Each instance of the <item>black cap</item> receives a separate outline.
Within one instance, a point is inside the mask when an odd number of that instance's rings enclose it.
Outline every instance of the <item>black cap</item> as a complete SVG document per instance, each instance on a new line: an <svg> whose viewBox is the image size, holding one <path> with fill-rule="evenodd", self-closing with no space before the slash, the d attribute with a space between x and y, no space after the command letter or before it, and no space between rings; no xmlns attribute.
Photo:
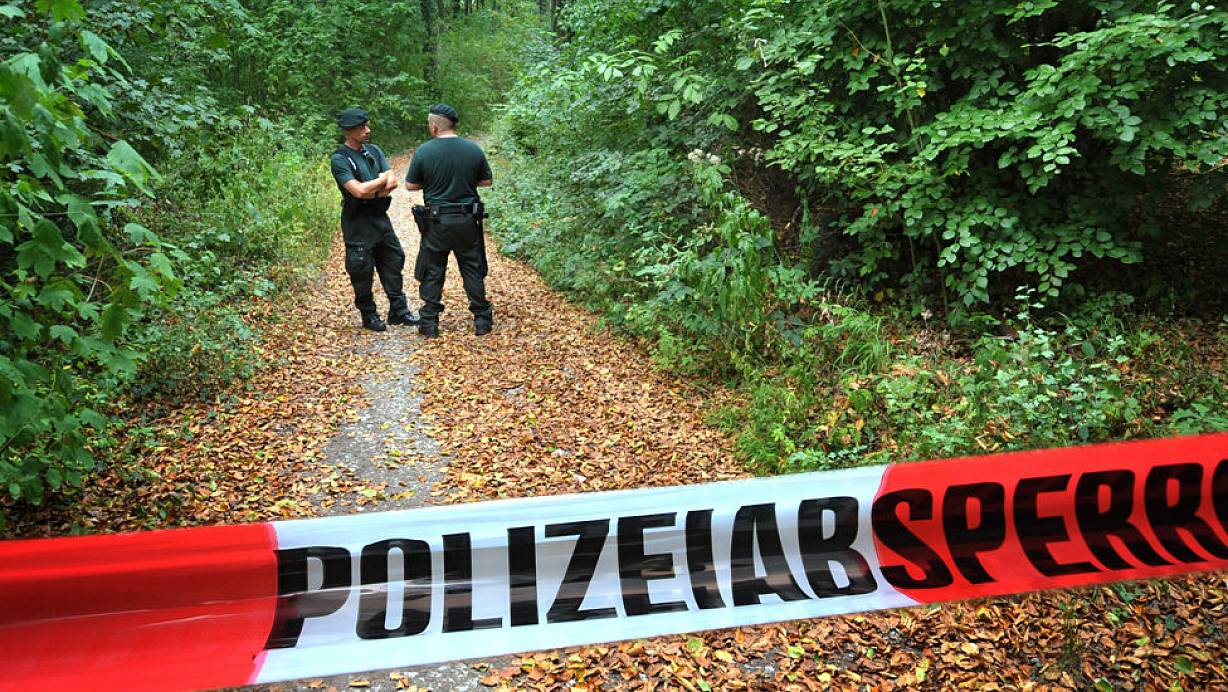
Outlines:
<svg viewBox="0 0 1228 692"><path fill-rule="evenodd" d="M446 104L438 103L430 107L429 112L430 114L439 115L447 118L455 125L459 120L459 115L455 109Z"/></svg>
<svg viewBox="0 0 1228 692"><path fill-rule="evenodd" d="M340 112L336 119L338 126L343 129L348 129L360 126L368 121L368 113L364 110L360 108L349 108Z"/></svg>

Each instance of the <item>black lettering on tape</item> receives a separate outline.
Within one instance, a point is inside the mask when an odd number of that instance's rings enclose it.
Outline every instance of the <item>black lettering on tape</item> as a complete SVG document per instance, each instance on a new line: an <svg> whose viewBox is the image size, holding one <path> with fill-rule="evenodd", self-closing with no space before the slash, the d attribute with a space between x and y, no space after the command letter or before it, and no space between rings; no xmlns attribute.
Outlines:
<svg viewBox="0 0 1228 692"><path fill-rule="evenodd" d="M535 528L532 526L508 528L508 558L511 626L535 625L539 623L537 592Z"/></svg>
<svg viewBox="0 0 1228 692"><path fill-rule="evenodd" d="M472 616L472 586L473 582L471 541L469 533L443 535L445 592L442 631L446 633L482 629L498 628L502 626L502 618L496 617L474 620Z"/></svg>
<svg viewBox="0 0 1228 692"><path fill-rule="evenodd" d="M713 556L711 523L713 510L707 509L687 512L686 527L687 561L692 593L698 609L713 609L726 607L719 590Z"/></svg>
<svg viewBox="0 0 1228 692"><path fill-rule="evenodd" d="M1146 515L1161 545L1176 558L1186 563L1202 562L1207 559L1192 550L1178 532L1179 528L1187 531L1204 550L1217 558L1228 559L1228 547L1216 537L1212 529L1197 513L1201 505L1203 469L1199 464L1173 464L1152 468L1147 475L1144 488ZM1171 504L1168 500L1168 490L1171 483L1176 483L1176 499Z"/></svg>
<svg viewBox="0 0 1228 692"><path fill-rule="evenodd" d="M1116 537L1136 559L1149 566L1160 566L1170 564L1159 555L1137 527L1129 522L1134 509L1135 474L1128 470L1084 473L1077 481L1075 507L1078 526L1092 554L1107 568L1116 570L1129 569L1135 567L1119 554L1109 542L1109 537ZM1108 505L1101 509L1102 489L1108 490Z"/></svg>
<svg viewBox="0 0 1228 692"><path fill-rule="evenodd" d="M356 630L357 636L362 639L376 639L395 638L419 634L427 628L430 619L432 571L430 546L423 540L391 539L369 544L363 548L360 559L360 582L364 588L388 583L390 551L396 550L401 553L404 570L401 622L395 629L387 630L386 623L388 592L382 589L363 588L360 596Z"/></svg>
<svg viewBox="0 0 1228 692"><path fill-rule="evenodd" d="M895 587L903 589L921 589L946 587L954 582L952 574L938 553L907 528L897 513L899 506L908 506L910 520L930 520L933 515L933 499L931 493L924 489L904 489L885 494L875 499L871 513L873 530L878 540L895 552L921 569L923 574L921 578L913 578L905 565L883 565L880 570L884 578Z"/></svg>
<svg viewBox="0 0 1228 692"><path fill-rule="evenodd" d="M625 613L629 616L686 610L686 603L677 601L657 603L651 603L648 587L649 580L672 578L676 576L671 553L646 554L644 546L644 529L675 526L676 512L651 515L622 517L618 520L617 541L620 582Z"/></svg>
<svg viewBox="0 0 1228 692"><path fill-rule="evenodd" d="M578 536L573 552L560 587L547 613L547 623L553 623L617 617L617 612L614 607L595 608L584 610L580 608L592 579L609 532L610 519L601 519L549 525L545 526L545 536L549 538L574 535Z"/></svg>
<svg viewBox="0 0 1228 692"><path fill-rule="evenodd" d="M870 593L876 590L877 583L865 557L851 546L857 537L859 504L855 498L846 496L804 500L800 503L798 513L798 534L800 551L807 579L818 598ZM849 581L846 586L837 586L830 567L833 562L840 564ZM831 536L824 536L823 517L825 512L832 512L834 527Z"/></svg>
<svg viewBox="0 0 1228 692"><path fill-rule="evenodd" d="M1101 571L1089 561L1058 563L1049 551L1048 545L1070 540L1063 518L1059 516L1039 516L1038 499L1039 494L1065 491L1071 478L1069 474L1054 476L1021 479L1014 492L1014 514L1015 528L1026 556L1039 572L1047 576L1058 576Z"/></svg>
<svg viewBox="0 0 1228 692"><path fill-rule="evenodd" d="M1212 476L1212 496L1215 513L1224 532L1228 535L1228 458L1219 462Z"/></svg>
<svg viewBox="0 0 1228 692"><path fill-rule="evenodd" d="M978 554L994 550L1003 545L1006 533L1005 506L1005 491L1000 483L987 482L950 486L944 494L942 511L944 535L955 566L968 583L979 584L995 581L978 558ZM979 519L974 527L968 503L976 500Z"/></svg>
<svg viewBox="0 0 1228 692"><path fill-rule="evenodd" d="M735 516L732 534L730 563L734 606L760 604L760 595L775 594L785 601L805 600L807 597L795 580L785 557L776 523L774 502L740 507ZM765 571L765 577L757 577L755 567L755 543Z"/></svg>
<svg viewBox="0 0 1228 692"><path fill-rule="evenodd" d="M349 597L351 582L351 555L346 549L338 547L313 546L305 548L276 550L278 594L273 625L264 649L294 648L299 640L305 619L328 615L340 609ZM308 577L308 560L320 561L322 568L322 582L317 589L309 590Z"/></svg>

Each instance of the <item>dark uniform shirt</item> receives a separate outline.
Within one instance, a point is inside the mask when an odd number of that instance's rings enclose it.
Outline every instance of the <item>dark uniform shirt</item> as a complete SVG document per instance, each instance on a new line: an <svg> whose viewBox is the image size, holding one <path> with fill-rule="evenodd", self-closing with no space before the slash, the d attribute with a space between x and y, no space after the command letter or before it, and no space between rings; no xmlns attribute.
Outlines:
<svg viewBox="0 0 1228 692"><path fill-rule="evenodd" d="M347 145L343 144L333 154L331 158L331 170L339 188L346 195L344 187L348 181L368 182L376 178L390 167L383 152L378 146L371 144L364 144L361 151L354 150Z"/></svg>
<svg viewBox="0 0 1228 692"><path fill-rule="evenodd" d="M481 148L471 141L458 137L437 137L424 143L415 151L406 176L407 182L423 186L423 193L426 203L431 205L454 204L469 204L479 201L476 182L493 179L492 171Z"/></svg>

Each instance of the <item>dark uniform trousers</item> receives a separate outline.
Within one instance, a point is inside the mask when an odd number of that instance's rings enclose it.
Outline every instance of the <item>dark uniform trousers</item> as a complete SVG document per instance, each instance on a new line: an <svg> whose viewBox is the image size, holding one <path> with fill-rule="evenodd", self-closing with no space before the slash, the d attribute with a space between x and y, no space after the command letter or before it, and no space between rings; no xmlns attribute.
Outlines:
<svg viewBox="0 0 1228 692"><path fill-rule="evenodd" d="M343 208L342 219L343 238L346 248L345 265L355 296L355 305L363 315L376 314L377 310L372 290L374 272L378 272L380 281L389 303L389 314L396 315L408 311L408 302L403 290L402 272L405 262L405 254L387 215L388 201L385 199L370 201L349 200Z"/></svg>
<svg viewBox="0 0 1228 692"><path fill-rule="evenodd" d="M420 227L422 234L415 270L415 277L420 283L420 297L424 304L419 313L422 324L437 324L444 307L442 296L449 252L455 254L465 291L469 301L469 309L478 324L491 324L493 320L493 309L486 297L484 281L488 271L488 267L481 224L471 213L445 212L438 215Z"/></svg>

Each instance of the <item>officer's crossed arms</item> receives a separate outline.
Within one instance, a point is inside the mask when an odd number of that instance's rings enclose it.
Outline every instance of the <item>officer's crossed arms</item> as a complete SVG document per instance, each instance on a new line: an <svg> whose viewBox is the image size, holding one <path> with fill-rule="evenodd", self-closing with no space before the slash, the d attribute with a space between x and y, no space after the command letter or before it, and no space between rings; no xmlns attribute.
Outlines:
<svg viewBox="0 0 1228 692"><path fill-rule="evenodd" d="M380 174L376 179L366 182L360 182L356 180L350 180L344 185L345 189L351 196L361 199L371 199L390 196L397 186L396 176L394 170L390 169Z"/></svg>

